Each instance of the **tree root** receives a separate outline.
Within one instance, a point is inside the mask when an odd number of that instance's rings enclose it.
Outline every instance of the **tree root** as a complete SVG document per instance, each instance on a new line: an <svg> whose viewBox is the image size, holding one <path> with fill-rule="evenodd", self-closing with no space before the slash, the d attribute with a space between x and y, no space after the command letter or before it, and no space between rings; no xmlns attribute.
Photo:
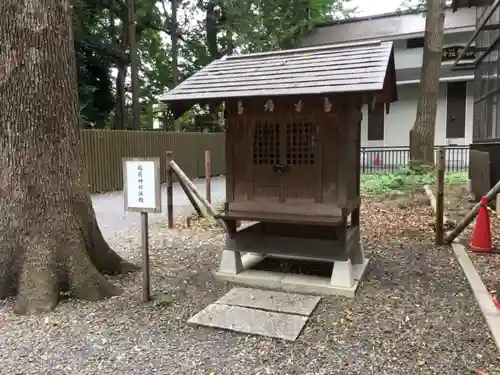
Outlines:
<svg viewBox="0 0 500 375"><path fill-rule="evenodd" d="M138 270L138 267L120 258L106 243L95 221L92 225L95 229L90 233L84 231L79 220L69 215L60 215L65 218L43 220L34 233L20 233L15 230L0 232L0 238L7 241L0 245L0 298L16 295L15 314L37 314L54 310L61 298L61 293L66 292L78 299L96 301L120 294L120 290L105 278L102 272L114 273Z"/></svg>
<svg viewBox="0 0 500 375"><path fill-rule="evenodd" d="M19 278L15 312L19 314L31 314L44 312L52 310L56 307L59 299L59 289L58 280L56 275L57 261L56 256L57 240L46 234L36 238L31 238L25 246L19 271Z"/></svg>
<svg viewBox="0 0 500 375"><path fill-rule="evenodd" d="M134 272L138 271L140 267L127 261L122 258L114 251L110 247L105 240L100 230L96 225L93 231L92 239L87 240L87 244L88 254L93 264L99 272L109 275L113 275Z"/></svg>
<svg viewBox="0 0 500 375"><path fill-rule="evenodd" d="M119 294L119 290L109 282L105 278L95 267L87 253L81 251L86 245L82 237L75 242L76 248L70 254L70 258L68 262L68 287L73 296L80 299L95 301L110 297Z"/></svg>
<svg viewBox="0 0 500 375"><path fill-rule="evenodd" d="M88 254L92 262L98 271L104 274L113 275L138 271L141 268L121 258L115 251L113 251L104 238L95 218L95 212L88 196L86 196L75 205L76 209L75 215L79 220L79 225L86 242Z"/></svg>

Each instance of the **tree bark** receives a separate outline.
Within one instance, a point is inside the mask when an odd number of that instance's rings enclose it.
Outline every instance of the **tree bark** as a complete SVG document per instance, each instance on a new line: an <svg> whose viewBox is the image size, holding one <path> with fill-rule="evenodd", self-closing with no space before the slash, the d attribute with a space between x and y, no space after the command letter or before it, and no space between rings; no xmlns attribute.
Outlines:
<svg viewBox="0 0 500 375"><path fill-rule="evenodd" d="M179 47L178 24L178 14L179 0L171 0L171 18L170 22L168 26L170 32L171 40L171 57L172 61L171 65L172 79L172 87L176 87L180 83L178 61L179 63ZM174 127L175 131L181 131L181 122L179 118L174 121ZM162 2L165 14L167 14L166 6L164 1Z"/></svg>
<svg viewBox="0 0 500 375"><path fill-rule="evenodd" d="M135 4L135 0L128 0L128 37L130 49L130 55L131 63L130 67L131 73L132 100L133 130L141 130L141 110L140 101L139 72L139 60L137 48L136 21Z"/></svg>
<svg viewBox="0 0 500 375"><path fill-rule="evenodd" d="M233 28L232 20L232 16L226 9L225 13L226 25L226 54L229 56L233 55L234 49Z"/></svg>
<svg viewBox="0 0 500 375"><path fill-rule="evenodd" d="M417 106L417 113L415 122L410 131L410 160L412 165L423 165L434 166L434 149L435 127L439 86L440 71L441 67L444 24L445 14L445 2L442 0L427 0L427 10L425 32L423 57L420 84L420 94Z"/></svg>
<svg viewBox="0 0 500 375"><path fill-rule="evenodd" d="M47 311L56 307L62 291L68 291L75 297L90 300L98 300L115 294L119 291L104 278L103 273L115 273L134 270L138 268L125 261L112 251L104 239L97 224L84 174L83 151L80 144L79 115L75 60L72 36L71 7L68 0L35 0L24 3L7 0L0 7L0 119L0 213L0 298L17 295L15 311L22 314Z"/></svg>
<svg viewBox="0 0 500 375"><path fill-rule="evenodd" d="M124 129L128 128L128 118L126 106L126 91L125 84L127 72L127 65L119 65L117 68L117 76L115 82L116 93L115 100L114 129ZM129 25L128 14L128 10L125 8L122 12L121 23L122 21L121 29L121 39L120 44L122 53L126 53L129 44L128 31Z"/></svg>
<svg viewBox="0 0 500 375"><path fill-rule="evenodd" d="M117 76L115 81L116 93L116 98L114 122L114 129L121 129L123 130L127 128L128 121L125 101L126 95L125 85L126 73L126 66L119 66L117 69Z"/></svg>

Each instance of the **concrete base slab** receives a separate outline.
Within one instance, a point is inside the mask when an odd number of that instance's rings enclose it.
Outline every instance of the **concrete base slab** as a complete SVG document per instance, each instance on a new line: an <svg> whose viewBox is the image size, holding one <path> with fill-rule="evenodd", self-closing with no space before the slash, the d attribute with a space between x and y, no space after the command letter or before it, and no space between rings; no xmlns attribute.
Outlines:
<svg viewBox="0 0 500 375"><path fill-rule="evenodd" d="M220 281L225 281L243 285L288 291L299 293L319 295L340 295L351 298L354 298L358 286L360 281L363 277L369 263L369 259L365 259L362 264L357 264L352 266L352 276L353 282L351 286L331 285L331 278L306 275L292 274L286 274L278 272L251 270L244 266L244 270L237 274L226 273L219 271L214 273L214 277Z"/></svg>
<svg viewBox="0 0 500 375"><path fill-rule="evenodd" d="M238 332L260 335L292 341L296 340L306 323L308 318L304 316L266 311L238 306L230 306L222 304L214 303L189 319L188 324L193 324L230 330Z"/></svg>
<svg viewBox="0 0 500 375"><path fill-rule="evenodd" d="M234 288L216 302L218 304L254 308L270 311L301 315L306 316L310 316L321 299L320 297L308 296L304 295L254 289L246 288Z"/></svg>
<svg viewBox="0 0 500 375"><path fill-rule="evenodd" d="M456 257L464 272L467 278L473 293L484 317L489 327L498 349L500 350L500 313L496 307L488 291L481 278L477 272L464 246L458 243L452 243L452 247Z"/></svg>
<svg viewBox="0 0 500 375"><path fill-rule="evenodd" d="M224 250L222 254L220 266L220 271L225 273L232 274L237 274L243 270L242 258L239 252Z"/></svg>
<svg viewBox="0 0 500 375"><path fill-rule="evenodd" d="M349 259L345 261L336 261L333 266L332 275L330 281L330 285L345 288L351 288L354 283L354 278L351 260Z"/></svg>

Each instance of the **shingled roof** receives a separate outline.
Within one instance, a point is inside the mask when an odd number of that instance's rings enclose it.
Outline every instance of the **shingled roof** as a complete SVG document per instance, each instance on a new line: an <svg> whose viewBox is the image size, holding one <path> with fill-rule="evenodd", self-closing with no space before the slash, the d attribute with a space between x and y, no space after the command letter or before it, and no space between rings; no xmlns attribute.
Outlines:
<svg viewBox="0 0 500 375"><path fill-rule="evenodd" d="M160 100L166 102L193 101L261 96L271 96L317 94L328 94L342 92L378 91L383 89L387 73L394 74L394 59L392 42L371 41L357 43L339 44L271 52L224 57L211 63L162 96Z"/></svg>

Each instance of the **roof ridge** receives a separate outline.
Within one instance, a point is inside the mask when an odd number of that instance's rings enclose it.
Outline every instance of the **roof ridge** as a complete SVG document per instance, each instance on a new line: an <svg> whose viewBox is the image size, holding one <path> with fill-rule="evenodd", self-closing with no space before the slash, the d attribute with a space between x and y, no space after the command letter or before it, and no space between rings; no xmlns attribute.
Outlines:
<svg viewBox="0 0 500 375"><path fill-rule="evenodd" d="M260 57L275 56L284 56L288 55L302 52L306 52L337 49L352 47L357 47L374 45L380 45L388 43L392 43L392 41L383 41L379 39L373 40L366 40L353 42L343 43L334 43L321 45L317 46L297 48L276 51L272 51L252 53L247 54L237 55L224 56L225 60L234 60L239 59Z"/></svg>
<svg viewBox="0 0 500 375"><path fill-rule="evenodd" d="M380 91L384 89L384 83L388 74L394 74L393 49L393 42L365 41L356 43L339 43L326 46L294 49L272 53L243 55L247 58L228 56L224 59L215 60L208 66L200 70L164 95L159 99L165 102L189 103L231 98L303 95L328 95L336 93Z"/></svg>
<svg viewBox="0 0 500 375"><path fill-rule="evenodd" d="M420 15L426 12L426 9L422 7L409 7L404 10L401 6L393 11L385 12L376 14L366 15L357 15L349 17L331 20L320 23L314 26L316 28L327 27L351 23L356 23L397 17L404 16ZM453 10L452 4L447 4L444 10Z"/></svg>

